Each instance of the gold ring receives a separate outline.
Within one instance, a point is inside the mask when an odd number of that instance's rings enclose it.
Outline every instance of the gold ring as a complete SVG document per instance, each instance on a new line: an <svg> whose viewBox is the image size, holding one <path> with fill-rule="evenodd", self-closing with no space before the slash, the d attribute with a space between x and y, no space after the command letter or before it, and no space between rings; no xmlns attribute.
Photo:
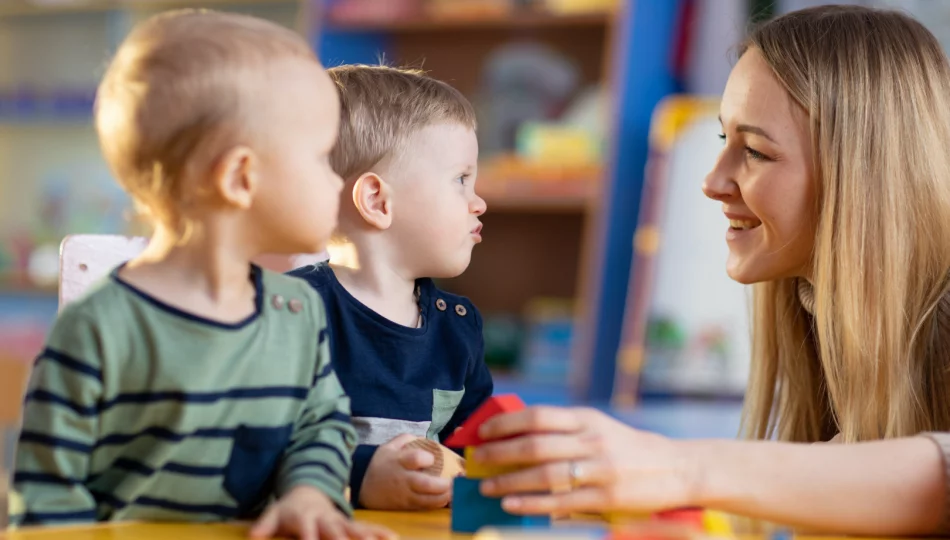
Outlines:
<svg viewBox="0 0 950 540"><path fill-rule="evenodd" d="M572 489L575 489L581 485L581 469L579 464L573 461L569 462L569 471L570 485Z"/></svg>

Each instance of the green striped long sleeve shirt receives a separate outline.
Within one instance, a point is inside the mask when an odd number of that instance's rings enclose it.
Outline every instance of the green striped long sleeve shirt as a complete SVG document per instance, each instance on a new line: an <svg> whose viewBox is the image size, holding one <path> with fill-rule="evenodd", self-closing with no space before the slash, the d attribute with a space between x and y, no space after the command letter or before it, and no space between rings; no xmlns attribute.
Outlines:
<svg viewBox="0 0 950 540"><path fill-rule="evenodd" d="M225 324L188 314L122 281L116 271L82 299L66 307L55 323L45 349L36 360L25 400L22 431L18 443L14 486L25 502L25 513L12 519L24 524L51 524L99 520L144 520L209 521L250 517L259 513L269 500L303 484L322 490L343 512L352 512L344 494L357 437L350 421L349 401L331 368L323 303L305 282L253 267L250 274L257 291L255 313L243 322Z"/></svg>

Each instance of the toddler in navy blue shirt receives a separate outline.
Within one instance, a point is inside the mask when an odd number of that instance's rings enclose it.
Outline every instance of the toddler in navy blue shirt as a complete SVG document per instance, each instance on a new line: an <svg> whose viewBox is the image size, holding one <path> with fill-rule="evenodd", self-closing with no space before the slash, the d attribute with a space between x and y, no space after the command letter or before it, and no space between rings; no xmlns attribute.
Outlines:
<svg viewBox="0 0 950 540"><path fill-rule="evenodd" d="M347 65L328 70L342 97L340 139L330 157L332 167L346 182L340 210L338 240L352 247L356 258L347 265L323 264L299 268L291 273L308 281L320 294L326 304L332 363L351 400L353 421L359 436L351 477L351 501L358 507L385 510L433 509L448 505L451 497L451 481L422 472L433 463L433 455L406 444L420 437L441 441L448 437L493 391L492 379L483 359L482 318L469 300L438 289L431 279L458 277L469 265L473 247L481 241L481 217L487 205L474 191L478 156L475 114L469 102L455 89L420 72L380 66Z"/></svg>

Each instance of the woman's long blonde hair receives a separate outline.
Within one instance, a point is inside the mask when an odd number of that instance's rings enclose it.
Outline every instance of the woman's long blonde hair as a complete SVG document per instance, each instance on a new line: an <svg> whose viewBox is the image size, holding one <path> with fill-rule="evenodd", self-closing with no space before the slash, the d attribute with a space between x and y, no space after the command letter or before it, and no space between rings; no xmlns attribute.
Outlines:
<svg viewBox="0 0 950 540"><path fill-rule="evenodd" d="M817 187L818 219L811 274L815 300L813 317L802 308L795 278L762 283L754 286L752 367L743 419L743 434L750 438L806 442L827 440L839 432L845 442L911 435L925 430L950 430L950 300L946 299L950 269L950 69L939 43L920 23L902 13L851 6L828 6L794 12L773 20L753 31L739 51L758 50L792 97L807 113L814 157L813 177Z"/></svg>

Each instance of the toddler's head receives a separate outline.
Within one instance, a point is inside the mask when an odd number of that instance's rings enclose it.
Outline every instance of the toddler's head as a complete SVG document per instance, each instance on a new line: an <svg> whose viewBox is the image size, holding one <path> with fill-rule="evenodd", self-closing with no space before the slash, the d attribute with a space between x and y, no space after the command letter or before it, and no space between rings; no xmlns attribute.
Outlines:
<svg viewBox="0 0 950 540"><path fill-rule="evenodd" d="M486 211L486 204L474 191L478 157L475 113L470 103L459 91L418 71L379 66L347 65L330 69L329 73L340 91L341 119L339 140L331 155L332 167L345 181L339 233L357 245L357 250L372 243L373 249L384 249L395 264L416 277L453 277L462 273L470 262L472 249L481 239L480 216Z"/></svg>
<svg viewBox="0 0 950 540"><path fill-rule="evenodd" d="M339 101L333 85L306 42L292 31L271 22L244 15L189 10L158 15L137 26L121 45L100 86L97 97L95 120L103 152L115 176L139 209L158 228L163 228L183 240L207 227L226 227L248 243L250 251L278 253L316 252L324 248L336 223L341 182L329 164L329 154L336 140L339 118Z"/></svg>

